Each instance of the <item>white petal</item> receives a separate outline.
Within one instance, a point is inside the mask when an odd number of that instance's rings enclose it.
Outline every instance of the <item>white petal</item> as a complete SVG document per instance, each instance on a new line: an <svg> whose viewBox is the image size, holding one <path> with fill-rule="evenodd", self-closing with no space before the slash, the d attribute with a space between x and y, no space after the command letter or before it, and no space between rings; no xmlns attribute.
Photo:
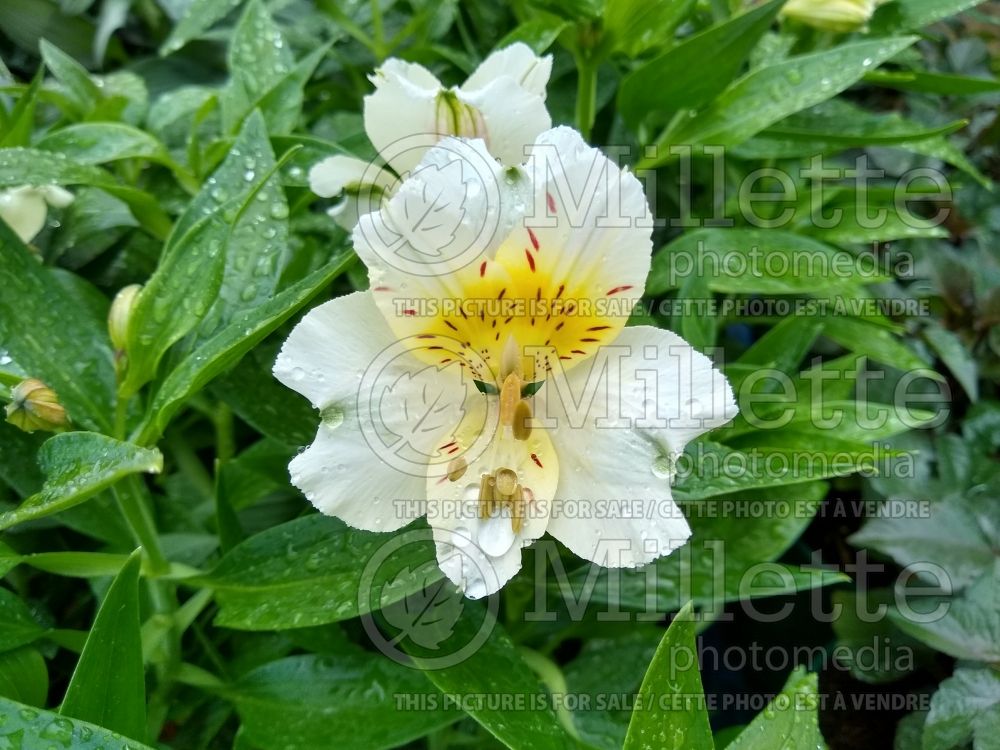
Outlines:
<svg viewBox="0 0 1000 750"><path fill-rule="evenodd" d="M346 190L359 191L365 188L376 187L383 190L389 189L395 181L394 177L383 168L370 162L343 155L334 155L319 162L310 169L309 176L310 190L322 197L335 197Z"/></svg>
<svg viewBox="0 0 1000 750"><path fill-rule="evenodd" d="M371 78L377 90L364 98L364 124L369 138L379 153L398 174L402 175L414 168L426 152L439 138L436 132L437 95L442 89L440 82L426 69L417 64L390 59L379 68Z"/></svg>
<svg viewBox="0 0 1000 750"><path fill-rule="evenodd" d="M462 92L471 92L484 88L497 79L503 76L512 77L517 84L528 92L540 96L544 101L552 64L552 55L539 57L525 44L519 42L493 52L483 61L461 87Z"/></svg>
<svg viewBox="0 0 1000 750"><path fill-rule="evenodd" d="M481 88L470 91L460 91L456 94L460 100L477 109L485 126L485 137L490 152L504 164L509 165L523 164L527 159L528 150L541 133L551 128L551 118L545 104L544 94L535 93L521 86L511 76L501 76Z"/></svg>
<svg viewBox="0 0 1000 750"><path fill-rule="evenodd" d="M691 535L687 523L671 498L672 463L690 440L728 421L737 413L730 384L709 360L673 333L649 327L630 327L592 359L569 372L561 383L558 374L545 383L543 404L535 415L556 419L552 437L560 462L560 482L548 531L579 556L607 566L638 567L673 551Z"/></svg>
<svg viewBox="0 0 1000 750"><path fill-rule="evenodd" d="M600 300L612 295L617 300L637 300L641 295L650 266L652 249L652 220L641 183L626 169L621 169L597 149L589 146L578 132L568 127L558 127L545 132L538 138L527 166L533 184L534 201L524 222L533 232L539 243L538 261L557 278L570 278L578 287L580 279L588 279L591 299Z"/></svg>
<svg viewBox="0 0 1000 750"><path fill-rule="evenodd" d="M49 205L56 208L64 208L70 205L74 200L74 195L67 190L57 185L47 185L38 187L37 189Z"/></svg>
<svg viewBox="0 0 1000 750"><path fill-rule="evenodd" d="M336 516L359 529L388 531L400 528L424 513L425 488L428 465L448 461L438 446L448 442L446 435L460 422L467 392L480 396L458 368L438 368L422 364L396 342L368 293L356 293L329 302L309 312L290 334L279 355L273 372L280 381L307 397L324 415L314 443L290 463L291 480L321 512Z"/></svg>
<svg viewBox="0 0 1000 750"><path fill-rule="evenodd" d="M0 192L0 218L8 224L23 242L30 243L44 227L47 213L47 205L41 192L35 188L24 186Z"/></svg>
<svg viewBox="0 0 1000 750"><path fill-rule="evenodd" d="M521 550L545 533L559 476L559 463L548 434L541 430L533 431L526 441L515 440L509 428L497 428L497 399L481 396L479 400L469 400L466 423L454 431L454 444L448 447L455 460L464 462L465 472L457 477L431 470L427 478L428 518L438 546L438 560L443 572L472 599L494 593L521 568ZM514 471L525 495L519 514L521 521L518 531L514 530L512 506L499 504L488 517L482 517L479 497L482 475L494 475L502 467Z"/></svg>
<svg viewBox="0 0 1000 750"><path fill-rule="evenodd" d="M500 241L513 229L517 209L499 165L486 150L484 142L448 138L429 151L419 166L400 186L379 212L362 216L353 234L354 249L368 268L371 287L377 303L398 338L406 338L424 333L427 321L434 318L433 307L465 298L460 273L463 269L478 269L481 259L492 255Z"/></svg>

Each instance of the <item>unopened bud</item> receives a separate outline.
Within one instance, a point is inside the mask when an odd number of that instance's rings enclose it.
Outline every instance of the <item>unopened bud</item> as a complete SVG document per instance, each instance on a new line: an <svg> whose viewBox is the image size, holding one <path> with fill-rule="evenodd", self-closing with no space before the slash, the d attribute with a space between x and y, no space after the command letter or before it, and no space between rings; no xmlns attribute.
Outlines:
<svg viewBox="0 0 1000 750"><path fill-rule="evenodd" d="M800 22L823 30L844 33L854 31L865 25L871 18L880 3L875 0L791 0L782 8L781 13L784 17L792 18Z"/></svg>
<svg viewBox="0 0 1000 750"><path fill-rule="evenodd" d="M39 379L29 378L16 386L12 392L12 402L6 406L6 417L8 422L29 433L38 430L61 432L69 427L69 421L64 408L59 401L55 392Z"/></svg>
<svg viewBox="0 0 1000 750"><path fill-rule="evenodd" d="M115 297L110 308L108 318L108 330L111 341L115 349L120 352L126 348L129 324L137 296L142 288L140 284L132 284L121 289Z"/></svg>

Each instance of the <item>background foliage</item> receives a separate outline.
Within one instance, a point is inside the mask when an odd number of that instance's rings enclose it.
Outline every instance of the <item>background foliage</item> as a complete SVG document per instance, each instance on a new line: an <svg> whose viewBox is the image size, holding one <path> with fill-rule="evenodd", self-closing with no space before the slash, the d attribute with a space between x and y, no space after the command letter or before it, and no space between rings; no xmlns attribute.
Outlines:
<svg viewBox="0 0 1000 750"><path fill-rule="evenodd" d="M1000 559L1000 407L995 399L1000 347L1000 220L991 181L997 174L1000 18L994 5L965 0L897 0L880 8L866 31L839 36L776 20L781 0L744 9L723 0L547 0L492 3L315 0L6 0L0 7L0 187L50 183L69 187L76 197L28 248L0 222L0 399L27 375L55 389L76 429L53 437L0 424L0 739L26 747L343 748L475 746L637 748L887 747L936 749L994 747L1000 724ZM596 614L611 593L607 575L563 552L569 579L548 581L552 593L594 588L583 617L533 623L521 617L540 584L525 574L504 589L498 629L470 661L436 672L397 664L373 650L357 620L359 563L384 539L314 515L288 481L287 462L313 435L318 415L269 376L276 349L301 309L368 283L347 239L307 188L308 166L333 152L372 157L359 117L368 73L389 55L422 62L448 82L459 82L490 50L518 39L555 56L548 103L555 122L575 124L595 143L629 146L639 167L656 170L655 204L660 217L732 217L733 228L661 226L646 295L652 300L838 299L895 298L926 301L930 315L719 316L643 314L636 320L674 329L699 348L725 351L726 373L737 386L767 366L804 385L817 368L845 374L823 394L850 415L862 409L851 375L863 367L883 374L866 398L878 403L909 370L932 367L951 393L916 413L918 424L950 410L935 429L911 431L895 418L880 429L816 429L808 387L787 426L763 431L742 418L700 442L692 454L812 455L812 463L796 477L753 471L736 478L697 470L675 492L689 511L707 500L796 502L795 518L703 518L691 512L694 539L683 551L621 578L620 606L645 612L647 581L655 581L657 621L604 622ZM697 630L714 644L859 645L875 636L912 644L922 656L910 674L866 670L818 675L822 694L933 694L929 712L807 710L690 710L631 714L627 705L594 710L394 710L393 693L701 693L778 693L809 699L818 693L816 674L682 673L669 669L670 648L692 644ZM923 628L894 612L876 627L842 618L831 627L801 615L764 627L740 615L740 576L761 561L784 566L756 592L802 603L816 585L835 601L887 598L892 568L868 590L845 585L844 567L861 547L894 566L933 559L957 582L949 617ZM818 153L848 167L863 152L887 173L864 197L846 181L822 198L826 205L849 209L864 198L891 211L879 228L847 220L825 229L809 221L810 185L800 180L791 224L778 230L748 225L737 187L760 167L796 167ZM865 248L913 253L911 274L853 275L681 273L676 259L700 242L716 252L817 253L857 259ZM920 165L943 169L955 190L945 225L907 226L891 204L891 178ZM848 498L930 500L929 518L830 518L819 509ZM105 327L110 298L131 282L143 284L121 365ZM874 441L916 455L916 477L858 477ZM814 577L799 568L816 552L839 568ZM722 184L704 145L729 147ZM736 613L734 623L694 621L697 609ZM721 583L706 541L726 544ZM690 163L670 153L679 144L697 148ZM834 453L850 456L847 466L829 469Z"/></svg>

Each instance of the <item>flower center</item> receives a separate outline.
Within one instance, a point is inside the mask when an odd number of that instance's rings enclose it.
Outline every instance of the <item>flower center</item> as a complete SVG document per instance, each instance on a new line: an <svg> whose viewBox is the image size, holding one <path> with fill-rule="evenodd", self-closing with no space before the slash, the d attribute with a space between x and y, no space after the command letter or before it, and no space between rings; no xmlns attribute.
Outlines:
<svg viewBox="0 0 1000 750"><path fill-rule="evenodd" d="M494 257L456 271L447 284L448 299L440 299L433 313L411 308L401 310L400 327L412 335L418 357L442 366L456 361L476 379L502 390L512 357L517 359L522 386L545 379L558 363L565 369L595 353L602 344L610 342L624 326L635 304L631 284L617 284L599 272L600 263L568 265L561 261L559 247L543 247L531 228L519 228L501 246ZM506 350L510 339L518 343L520 349L513 354ZM397 294L389 287L376 287L376 293Z"/></svg>
<svg viewBox="0 0 1000 750"><path fill-rule="evenodd" d="M437 96L436 104L435 123L436 132L441 136L450 135L466 138L481 138L487 141L487 131L484 119L477 108L462 101L454 90L449 89L440 92Z"/></svg>

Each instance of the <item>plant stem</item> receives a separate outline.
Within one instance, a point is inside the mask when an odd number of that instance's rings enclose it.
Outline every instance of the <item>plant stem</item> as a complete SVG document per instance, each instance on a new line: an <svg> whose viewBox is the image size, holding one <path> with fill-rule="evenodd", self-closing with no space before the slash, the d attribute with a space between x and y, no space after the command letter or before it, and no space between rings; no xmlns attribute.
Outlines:
<svg viewBox="0 0 1000 750"><path fill-rule="evenodd" d="M577 59L578 83L578 92L576 104L576 126L585 139L589 139L596 114L597 66L594 62L580 55Z"/></svg>
<svg viewBox="0 0 1000 750"><path fill-rule="evenodd" d="M113 487L113 491L122 513L137 543L142 546L150 562L151 572L155 575L163 575L169 571L169 563L165 558L144 489L141 484L139 478L133 475L125 478Z"/></svg>

